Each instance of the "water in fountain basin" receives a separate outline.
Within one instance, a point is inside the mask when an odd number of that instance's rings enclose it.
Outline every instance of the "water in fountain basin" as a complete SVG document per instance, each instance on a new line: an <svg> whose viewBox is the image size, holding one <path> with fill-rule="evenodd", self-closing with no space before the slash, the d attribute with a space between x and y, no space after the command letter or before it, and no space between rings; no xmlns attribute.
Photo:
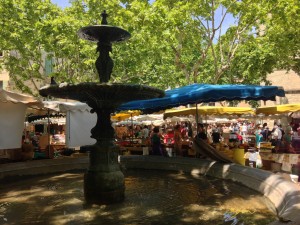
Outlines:
<svg viewBox="0 0 300 225"><path fill-rule="evenodd" d="M252 225L266 224L277 219L267 206L269 202L258 193L252 190L232 182L208 177L193 177L188 174L167 171L145 170L127 170L125 174L126 197L124 202L111 205L96 205L88 206L84 204L83 184L82 173L67 173L34 177L19 181L9 182L0 186L0 224L51 224L55 225L64 224L163 224L214 224L243 224Z"/></svg>

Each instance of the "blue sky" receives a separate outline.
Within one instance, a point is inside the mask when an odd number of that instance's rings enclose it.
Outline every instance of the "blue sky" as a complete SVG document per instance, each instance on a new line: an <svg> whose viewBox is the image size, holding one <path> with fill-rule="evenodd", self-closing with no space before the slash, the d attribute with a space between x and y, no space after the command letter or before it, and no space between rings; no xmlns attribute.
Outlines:
<svg viewBox="0 0 300 225"><path fill-rule="evenodd" d="M56 4L62 8L64 8L69 5L70 5L69 0L51 0L52 2L52 3Z"/></svg>
<svg viewBox="0 0 300 225"><path fill-rule="evenodd" d="M222 33L224 33L228 28L228 27L234 23L234 20L232 16L231 15L227 15L225 19L223 24L223 28ZM51 0L52 2L52 3L56 4L62 8L64 8L70 5L69 0ZM220 21L220 17L217 15L216 20L218 24ZM221 10L217 10L217 14L221 14ZM151 2L155 1L153 0L149 1Z"/></svg>

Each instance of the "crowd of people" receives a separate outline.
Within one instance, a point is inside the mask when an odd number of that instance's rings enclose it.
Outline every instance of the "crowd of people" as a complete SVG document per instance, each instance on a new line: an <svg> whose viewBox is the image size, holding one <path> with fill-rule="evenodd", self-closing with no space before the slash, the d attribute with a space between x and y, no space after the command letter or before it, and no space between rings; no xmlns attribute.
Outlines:
<svg viewBox="0 0 300 225"><path fill-rule="evenodd" d="M207 141L207 143L214 144L220 143L222 141L229 142L230 138L242 143L246 135L254 132L254 123L246 122L229 123L225 124L209 124L190 122L182 122L175 124L164 124L161 126L139 126L141 125L130 126L126 129L121 128L122 132L119 134L119 138L124 139L129 138L141 138L143 145L151 146L150 154L159 155L164 155L164 149L171 146L175 155L180 156L186 156L186 150L191 147L193 140L195 137L203 139Z"/></svg>
<svg viewBox="0 0 300 225"><path fill-rule="evenodd" d="M281 124L274 123L274 126L270 129L266 123L262 124L255 124L254 122L244 121L234 123L210 124L183 122L172 125L174 124L165 124L161 126L134 126L129 128L129 136L132 135L136 138L141 138L145 145L151 146L150 154L157 155L165 155L164 149L172 144L174 154L178 156L186 156L186 147L191 147L191 143L195 137L200 138L213 145L221 142L227 144L233 141L237 143L237 145L242 144L247 144L249 140L249 136L255 137L253 147L259 148L261 142L270 142L276 151L276 152L280 152L280 148L284 152L296 152L291 143L293 138L300 138L300 129L299 124L290 123L284 130Z"/></svg>
<svg viewBox="0 0 300 225"><path fill-rule="evenodd" d="M166 155L165 148L166 145L174 147L175 152L179 155L183 155L182 146L185 142L190 142L193 137L194 133L193 129L193 124L190 122L184 122L176 124L164 124L161 126L154 126L152 125L148 126L146 125L142 126L138 125L125 127L125 126L120 127L116 128L116 138L125 140L127 139L129 140L133 138L141 140L142 145L151 146L150 154L157 155Z"/></svg>
<svg viewBox="0 0 300 225"><path fill-rule="evenodd" d="M256 139L256 146L258 146L259 147L261 142L271 142L272 146L274 146L276 152L296 153L296 150L294 146L292 146L292 140L296 139L300 139L300 124L296 124L292 122L284 129L281 124L274 123L273 127L270 129L267 124L268 123L261 124L263 125L258 125L255 131Z"/></svg>
<svg viewBox="0 0 300 225"><path fill-rule="evenodd" d="M156 151L157 145L153 142L157 143L157 136L159 136L161 140L161 143L167 144L169 143L173 144L174 153L178 156L186 156L186 149L183 149L183 143L187 143L188 147L191 147L194 138L199 138L205 141L210 144L216 144L224 141L228 142L233 139L241 144L247 135L253 132L254 124L245 122L243 123L217 124L202 124L204 123L193 124L185 123L177 124L172 128L167 129L167 133L159 133L159 128L156 126L150 134L150 141L152 148L152 154L158 154L163 155L162 151ZM166 129L162 129L163 132Z"/></svg>

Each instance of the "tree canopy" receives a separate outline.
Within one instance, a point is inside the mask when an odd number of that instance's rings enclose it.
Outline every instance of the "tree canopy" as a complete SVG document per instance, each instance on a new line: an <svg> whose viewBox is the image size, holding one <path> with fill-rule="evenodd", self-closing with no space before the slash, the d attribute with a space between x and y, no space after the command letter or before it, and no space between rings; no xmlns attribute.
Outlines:
<svg viewBox="0 0 300 225"><path fill-rule="evenodd" d="M158 87L164 89L194 83L208 83L219 84L234 83L259 84L263 81L268 83L265 76L276 68L293 69L298 73L300 68L299 55L299 36L300 32L299 1L293 0L246 0L242 1L226 0L157 0L153 1L141 0L105 0L101 1L89 0L72 0L70 6L62 9L47 0L0 0L1 25L0 36L0 45L2 49L12 53L6 55L1 66L8 70L11 78L22 91L37 95L39 81L48 80L51 75L59 82L75 83L98 80L94 63L98 56L96 52L96 44L80 39L77 34L78 30L84 26L100 24L101 19L100 14L105 9L109 15L107 24L121 27L130 32L132 36L129 40L123 43L113 44L112 57L115 65L112 76L111 82L138 83ZM32 82L36 90L29 89L25 82ZM50 64L54 68L47 68Z"/></svg>

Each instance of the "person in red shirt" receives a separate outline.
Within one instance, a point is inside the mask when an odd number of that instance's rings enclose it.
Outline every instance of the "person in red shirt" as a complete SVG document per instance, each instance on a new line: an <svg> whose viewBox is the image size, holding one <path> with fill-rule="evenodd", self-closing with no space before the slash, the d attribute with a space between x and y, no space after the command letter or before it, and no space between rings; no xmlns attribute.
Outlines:
<svg viewBox="0 0 300 225"><path fill-rule="evenodd" d="M176 153L176 155L180 156L184 155L182 153L182 136L180 130L180 125L176 125L174 129L174 149Z"/></svg>
<svg viewBox="0 0 300 225"><path fill-rule="evenodd" d="M164 144L174 144L174 133L172 129L168 129L166 134L164 136Z"/></svg>

